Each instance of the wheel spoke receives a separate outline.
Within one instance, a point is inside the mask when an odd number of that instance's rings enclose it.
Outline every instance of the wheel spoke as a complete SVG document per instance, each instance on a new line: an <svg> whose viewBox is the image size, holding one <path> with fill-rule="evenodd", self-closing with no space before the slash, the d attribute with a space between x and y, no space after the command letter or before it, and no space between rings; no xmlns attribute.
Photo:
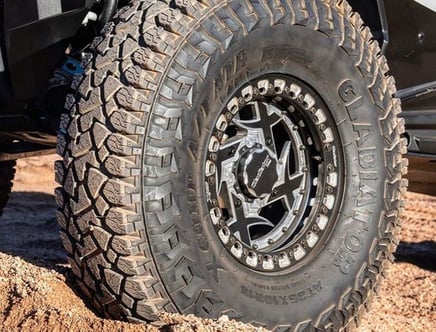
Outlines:
<svg viewBox="0 0 436 332"><path fill-rule="evenodd" d="M270 197L267 203L268 204L272 203L284 197L289 208L293 205L295 198L295 192L296 190L300 191L300 188L304 177L304 173L299 169L300 161L294 156L297 171L292 175L289 174L289 166L291 155L291 142L287 141L284 145L281 155L279 159L278 168L279 178L276 185L273 189L273 193Z"/></svg>
<svg viewBox="0 0 436 332"><path fill-rule="evenodd" d="M278 163L278 179L277 183L278 185L284 183L289 176L289 165L290 159L289 161L291 149L291 143L292 142L289 141L285 142L285 143L280 156Z"/></svg>
<svg viewBox="0 0 436 332"><path fill-rule="evenodd" d="M287 204L289 209L293 206L296 196L300 193L300 189L304 175L303 173L297 173L290 177L285 177L285 181L283 184L276 186L273 190L274 195L271 195L267 203L267 205L272 203L280 199L285 198Z"/></svg>
<svg viewBox="0 0 436 332"><path fill-rule="evenodd" d="M217 153L218 155L218 161L222 161L221 162L233 157L233 156L236 152L240 146L242 138L241 136L236 136L227 140L220 148Z"/></svg>
<svg viewBox="0 0 436 332"><path fill-rule="evenodd" d="M219 183L218 184L218 191L221 191L221 186L223 182L227 182L230 185L232 185L234 181L234 178L232 170L232 165L234 161L234 157L236 153L240 147L242 139L242 137L238 136L230 139L224 144L220 148L217 153L217 162L220 167L217 167L217 174Z"/></svg>
<svg viewBox="0 0 436 332"><path fill-rule="evenodd" d="M250 104L250 106L254 115L254 118L247 120L235 119L234 122L239 126L251 132L255 131L258 132L260 137L258 139L263 146L267 145L266 141L272 140L270 141L273 142L273 134L272 127L276 124L282 120L279 114L278 115L279 110L274 106L260 102ZM273 143L270 148L276 153L277 153Z"/></svg>
<svg viewBox="0 0 436 332"><path fill-rule="evenodd" d="M232 198L234 209L234 218L228 224L229 229L233 233L243 242L248 244L252 244L252 239L250 233L250 228L256 226L267 226L272 228L275 226L269 220L258 215L256 207L251 206L251 204L243 202L233 194L229 194Z"/></svg>

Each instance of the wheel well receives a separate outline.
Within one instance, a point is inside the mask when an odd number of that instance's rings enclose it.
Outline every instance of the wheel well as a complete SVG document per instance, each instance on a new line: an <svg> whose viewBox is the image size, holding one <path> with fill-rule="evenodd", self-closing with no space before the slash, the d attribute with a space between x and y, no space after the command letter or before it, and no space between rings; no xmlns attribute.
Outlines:
<svg viewBox="0 0 436 332"><path fill-rule="evenodd" d="M355 11L359 13L365 24L367 26L370 28L374 37L379 43L382 48L388 42L387 27L384 11L384 5L383 0L369 0L365 1L357 0L348 0L349 3Z"/></svg>

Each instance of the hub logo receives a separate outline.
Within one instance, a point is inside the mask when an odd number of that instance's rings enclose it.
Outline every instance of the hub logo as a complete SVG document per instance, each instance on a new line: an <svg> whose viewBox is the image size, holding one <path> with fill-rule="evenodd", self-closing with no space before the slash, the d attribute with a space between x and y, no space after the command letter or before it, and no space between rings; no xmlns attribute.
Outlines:
<svg viewBox="0 0 436 332"><path fill-rule="evenodd" d="M251 186L252 189L255 189L261 177L264 172L270 165L272 161L270 157L267 155L261 166L257 172L256 176L253 180L250 186Z"/></svg>

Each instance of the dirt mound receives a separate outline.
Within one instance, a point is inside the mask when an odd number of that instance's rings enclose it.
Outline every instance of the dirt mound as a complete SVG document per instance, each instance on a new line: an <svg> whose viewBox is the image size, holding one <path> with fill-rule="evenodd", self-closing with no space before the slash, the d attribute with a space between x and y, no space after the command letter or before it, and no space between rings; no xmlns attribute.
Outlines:
<svg viewBox="0 0 436 332"><path fill-rule="evenodd" d="M182 331L262 331L263 329L228 320L225 316L216 321L200 319L192 316L162 314L161 321L146 325L140 325L103 319L95 314L81 299L75 292L77 288L71 271L65 260L65 255L58 237L53 190L55 186L52 164L56 157L50 156L42 158L31 158L19 161L17 174L11 199L0 222L0 326L2 331ZM378 298L373 303L371 313L363 318L359 331L430 331L436 329L436 198L414 194L407 194L407 207L401 239L397 253L397 262L391 267L389 275L381 287Z"/></svg>

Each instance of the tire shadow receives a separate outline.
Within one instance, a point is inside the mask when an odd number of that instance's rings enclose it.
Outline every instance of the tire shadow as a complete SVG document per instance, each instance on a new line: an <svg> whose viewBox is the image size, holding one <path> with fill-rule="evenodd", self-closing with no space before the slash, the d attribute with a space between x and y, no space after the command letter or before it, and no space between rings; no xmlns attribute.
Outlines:
<svg viewBox="0 0 436 332"><path fill-rule="evenodd" d="M38 192L12 192L8 203L0 219L0 252L9 255L19 257L32 265L55 271L64 276L66 283L80 299L85 299L67 260L67 255L63 247L59 234L60 229L56 217L56 207L54 195ZM88 308L98 317L102 317L91 304L85 301Z"/></svg>
<svg viewBox="0 0 436 332"><path fill-rule="evenodd" d="M30 263L57 271L59 265L67 265L66 255L62 247L59 235L59 229L56 218L56 206L54 196L49 194L37 192L12 192L8 203L0 220L0 251L4 253L20 257Z"/></svg>
<svg viewBox="0 0 436 332"><path fill-rule="evenodd" d="M426 241L414 243L405 242L401 241L399 245L395 254L396 262L404 262L408 263L413 264L423 269L434 272L436 271L436 242L432 241Z"/></svg>

